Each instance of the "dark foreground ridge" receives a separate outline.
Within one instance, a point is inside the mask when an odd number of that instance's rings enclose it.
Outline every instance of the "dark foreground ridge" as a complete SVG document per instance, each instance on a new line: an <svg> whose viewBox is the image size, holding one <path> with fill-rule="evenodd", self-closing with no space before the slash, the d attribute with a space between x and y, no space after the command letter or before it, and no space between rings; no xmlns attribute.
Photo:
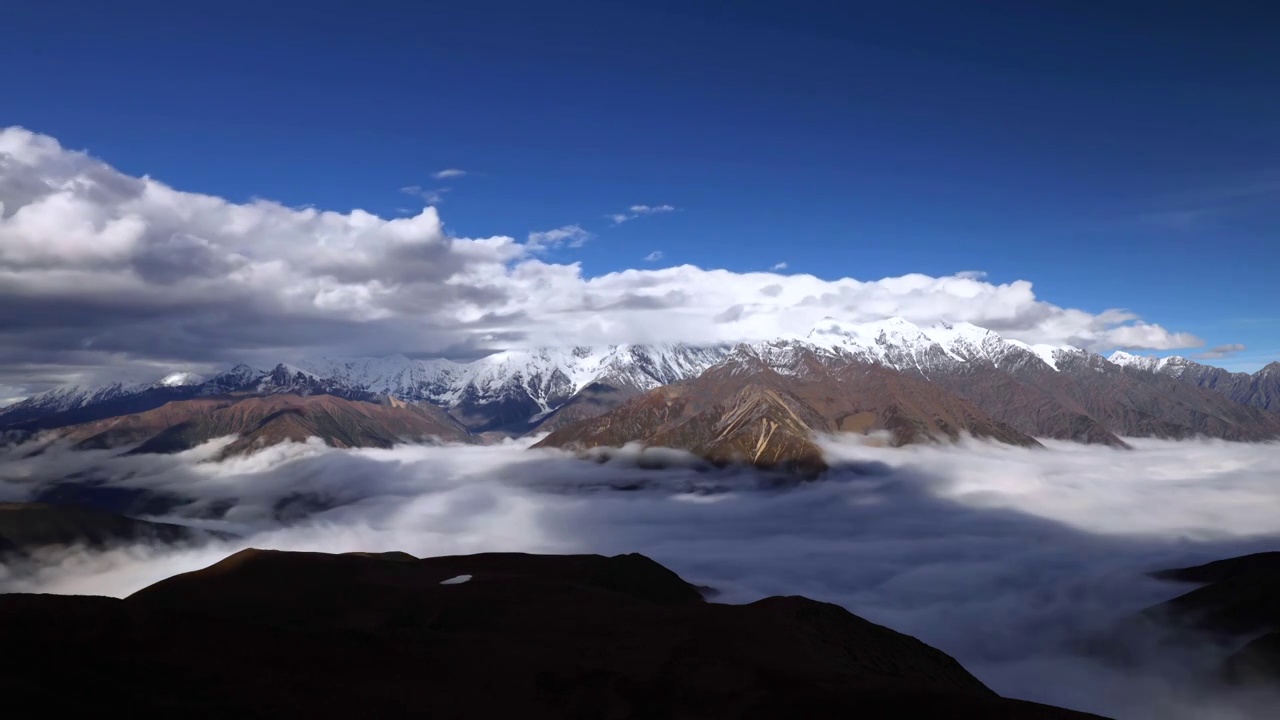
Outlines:
<svg viewBox="0 0 1280 720"><path fill-rule="evenodd" d="M1204 584L1198 588L1144 612L1140 619L1150 622L1154 621L1174 629L1169 641L1186 644L1219 642L1237 647L1242 639L1249 642L1227 659L1220 670L1221 678L1232 684L1264 684L1280 688L1280 552L1266 552L1218 561L1194 567L1160 571L1153 575L1164 580Z"/></svg>
<svg viewBox="0 0 1280 720"><path fill-rule="evenodd" d="M651 718L905 717L1084 718L1085 714L999 697L943 652L830 605L798 597L776 597L741 606L707 603L693 586L645 556L548 556L497 554L419 559L401 553L336 555L244 550L206 569L166 579L123 600L78 596L0 595L0 688L11 707L40 708L44 715L95 712L105 707L125 707L140 716L222 717Z"/></svg>

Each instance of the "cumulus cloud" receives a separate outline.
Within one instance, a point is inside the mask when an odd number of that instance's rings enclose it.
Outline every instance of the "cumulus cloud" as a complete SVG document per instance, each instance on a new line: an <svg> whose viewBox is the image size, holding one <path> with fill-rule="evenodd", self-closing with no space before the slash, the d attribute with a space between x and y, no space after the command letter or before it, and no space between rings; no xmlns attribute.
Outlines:
<svg viewBox="0 0 1280 720"><path fill-rule="evenodd" d="M649 215L673 212L677 209L673 206L664 204L656 206L642 205L631 205L627 213L615 213L606 216L616 224L620 224L640 217Z"/></svg>
<svg viewBox="0 0 1280 720"><path fill-rule="evenodd" d="M244 203L173 188L156 179L127 176L88 154L65 149L53 138L16 127L0 130L0 380L12 397L67 382L155 379L172 365L207 373L236 362L270 364L307 355L472 354L479 349L630 342L730 342L778 337L833 315L856 323L899 315L914 322L969 321L1026 342L1162 349L1200 344L1198 338L1143 322L1136 314L1116 309L1094 314L1040 300L1025 279L997 285L974 277L910 275L872 280L763 272L740 273L692 266L624 270L588 278L578 263L547 263L536 251L552 238L522 243L507 235L470 239L449 234L434 207L391 220L360 210L343 213L256 200ZM630 214L671 212L671 206L657 205ZM560 227L561 239L570 243L581 235Z"/></svg>
<svg viewBox="0 0 1280 720"><path fill-rule="evenodd" d="M467 171L461 169L451 168L447 168L436 172L432 175L436 179L446 179L460 177L467 175Z"/></svg>
<svg viewBox="0 0 1280 720"><path fill-rule="evenodd" d="M1246 345L1239 343L1233 343L1215 346L1195 356L1200 359L1217 359L1226 358L1246 350Z"/></svg>
<svg viewBox="0 0 1280 720"><path fill-rule="evenodd" d="M550 230L530 233L526 244L526 248L537 251L564 246L571 248L579 248L594 236L578 225L574 224L564 226Z"/></svg>
<svg viewBox="0 0 1280 720"><path fill-rule="evenodd" d="M655 262L660 260L664 257L664 253L660 250L656 250L645 256L644 260L647 262Z"/></svg>
<svg viewBox="0 0 1280 720"><path fill-rule="evenodd" d="M744 602L774 594L800 594L833 603L940 647L1001 693L1122 717L1231 717L1232 697L1179 691L1178 667L1120 670L1074 654L1073 643L1148 605L1181 593L1186 588L1151 580L1144 572L1268 549L1280 542L1280 518L1272 510L1280 499L1271 471L1277 446L1134 440L1134 452L1049 441L1045 451L973 442L952 447L871 448L848 438L824 438L821 444L838 469L819 482L783 489L755 471L706 468L671 450L622 451L597 464L517 442L487 447L401 447L388 450L339 451L314 443L275 446L250 456L212 464L218 443L175 456L123 456L49 448L37 456L11 449L0 464L0 493L10 499L29 499L69 477L181 499L162 518L242 533L245 538L194 550L128 546L103 553L74 552L52 564L0 573L0 590L125 594L177 572L197 569L245 546L338 552L403 550L420 556L491 551L646 553L697 583L716 587L723 601ZM281 522L292 506L311 511Z"/></svg>
<svg viewBox="0 0 1280 720"><path fill-rule="evenodd" d="M1161 326L1142 322L1136 322L1132 324L1112 329L1108 335L1116 347L1131 349L1139 348L1166 349L1202 346L1204 341L1190 333L1170 333Z"/></svg>

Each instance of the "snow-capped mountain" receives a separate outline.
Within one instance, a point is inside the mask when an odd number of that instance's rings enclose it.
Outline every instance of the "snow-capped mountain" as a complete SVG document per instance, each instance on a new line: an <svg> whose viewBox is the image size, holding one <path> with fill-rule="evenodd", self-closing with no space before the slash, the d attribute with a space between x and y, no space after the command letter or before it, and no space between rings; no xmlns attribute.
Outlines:
<svg viewBox="0 0 1280 720"><path fill-rule="evenodd" d="M1255 373L1232 372L1179 356L1160 357L1135 355L1118 350L1108 358L1110 362L1123 367L1177 379L1204 389L1211 390L1225 395L1235 402L1280 413L1280 362L1271 363Z"/></svg>
<svg viewBox="0 0 1280 720"><path fill-rule="evenodd" d="M382 358L323 358L299 361L299 366L314 375L339 381L350 387L412 400L426 400L447 406L456 405L467 397L497 398L517 386L548 411L555 398L568 396L597 381L644 390L694 376L724 357L727 350L721 347L700 348L681 345L618 345L598 348L584 346L500 352L466 363L440 359L415 360L399 355Z"/></svg>
<svg viewBox="0 0 1280 720"><path fill-rule="evenodd" d="M943 323L930 327L920 327L898 316L869 323L855 324L827 318L816 325L808 334L798 338L760 343L751 346L751 353L777 369L792 372L797 352L806 352L833 360L869 363L924 375L961 368L967 365L978 365L1010 370L1028 366L1058 370L1058 359L1065 354L1085 352L1070 346L1031 345L1002 337L993 331L967 323Z"/></svg>
<svg viewBox="0 0 1280 720"><path fill-rule="evenodd" d="M154 386L150 384L118 383L96 386L73 385L56 388L30 397L20 402L3 409L3 413L30 411L42 411L50 413L67 411L137 393Z"/></svg>
<svg viewBox="0 0 1280 720"><path fill-rule="evenodd" d="M185 371L178 371L165 376L155 383L155 386L164 387L176 387L195 386L200 385L206 382L206 378L196 373Z"/></svg>
<svg viewBox="0 0 1280 720"><path fill-rule="evenodd" d="M1185 358L1180 356L1163 357L1135 355L1124 351L1116 351L1108 357L1108 361L1119 366L1154 372L1161 372L1178 368L1184 368L1191 362Z"/></svg>
<svg viewBox="0 0 1280 720"><path fill-rule="evenodd" d="M379 358L319 358L262 370L241 364L207 379L190 372L172 372L155 383L61 388L38 395L0 411L0 425L15 424L116 400L147 397L144 404L154 407L174 399L235 393L273 394L277 393L332 394L358 400L384 394L408 401L425 401L447 408L476 430L520 429L548 414L588 386L603 385L635 393L695 376L725 357L726 347L696 347L672 344L558 348L501 352L465 364L443 359L411 359L402 355Z"/></svg>
<svg viewBox="0 0 1280 720"><path fill-rule="evenodd" d="M194 373L182 371L168 374L153 383L131 383L117 382L94 386L78 384L56 388L30 397L13 405L0 409L0 424L14 424L52 415L122 400L159 389L173 389L180 393L189 388L197 387L204 382L204 378Z"/></svg>
<svg viewBox="0 0 1280 720"><path fill-rule="evenodd" d="M643 391L695 376L723 358L728 348L675 345L621 345L602 347L541 348L536 350L499 352L465 364L441 359L414 360L401 355L384 358L325 358L301 361L298 365L317 376L333 379L350 388L415 401L427 401L446 407L474 429L488 430L534 422L561 406L577 393L596 383L630 391Z"/></svg>
<svg viewBox="0 0 1280 720"><path fill-rule="evenodd" d="M0 427L53 427L148 410L176 400L231 394L336 395L353 401L387 398L439 406L474 432L521 433L539 427L550 430L606 412L638 394L701 375L713 366L736 376L765 368L802 380L831 374L827 371L857 364L872 365L923 379L983 409L991 417L1030 435L1122 444L1117 435L1183 436L1202 433L1230 439L1266 437L1272 430L1265 420L1237 412L1236 404L1280 411L1280 373L1272 369L1251 376L1202 365L1182 358L1155 359L1117 352L1109 359L1073 346L1031 345L965 322L922 327L900 318L857 324L826 318L810 330L782 339L734 346L640 345L552 348L499 352L468 363L406 356L306 359L265 370L241 365L206 379L189 372L171 372L153 384L63 388L39 395L0 411Z"/></svg>

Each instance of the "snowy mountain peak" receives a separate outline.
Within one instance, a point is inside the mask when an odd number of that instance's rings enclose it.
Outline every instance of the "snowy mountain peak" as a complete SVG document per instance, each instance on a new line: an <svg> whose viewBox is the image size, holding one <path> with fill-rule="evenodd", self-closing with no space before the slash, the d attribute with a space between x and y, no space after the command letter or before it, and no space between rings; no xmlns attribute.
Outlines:
<svg viewBox="0 0 1280 720"><path fill-rule="evenodd" d="M922 328L902 318L896 317L863 324L848 323L831 318L824 319L805 337L805 341L826 351L851 355L863 360L887 365L899 370L929 372L962 363L988 364L1001 368L1043 364L1057 371L1057 358L1060 353L1079 350L1070 346L1033 345L1005 338L993 331L967 322L943 323L927 328Z"/></svg>
<svg viewBox="0 0 1280 720"><path fill-rule="evenodd" d="M214 376L200 386L199 391L201 395L213 395L230 392L245 387L267 373L263 371L256 369L244 364L238 364L229 370Z"/></svg>
<svg viewBox="0 0 1280 720"><path fill-rule="evenodd" d="M1116 365L1154 372L1169 371L1186 366L1192 362L1186 358L1179 356L1172 356L1163 358L1152 355L1145 356L1132 354L1122 351L1116 351L1106 359Z"/></svg>
<svg viewBox="0 0 1280 720"><path fill-rule="evenodd" d="M75 409L91 403L100 402L136 392L148 386L142 384L117 382L99 386L74 385L55 388L33 396L9 408L39 408L55 412Z"/></svg>
<svg viewBox="0 0 1280 720"><path fill-rule="evenodd" d="M200 385L207 380L202 376L193 372L178 371L165 376L154 384L159 387L182 387Z"/></svg>
<svg viewBox="0 0 1280 720"><path fill-rule="evenodd" d="M693 377L725 357L726 347L701 348L677 344L663 345L622 344L602 347L580 346L501 351L464 364L443 359L412 360L399 355L388 358L325 358L302 361L297 365L312 374L344 383L349 388L392 395L409 400L425 400L452 408L526 396L539 407L539 413L548 412L584 387L597 382L641 391Z"/></svg>
<svg viewBox="0 0 1280 720"><path fill-rule="evenodd" d="M1072 346L1056 346L1045 344L1030 344L1015 340L1008 340L1008 342L1033 354L1047 365L1056 371L1060 369L1058 365L1059 359L1064 355L1084 353L1082 349Z"/></svg>

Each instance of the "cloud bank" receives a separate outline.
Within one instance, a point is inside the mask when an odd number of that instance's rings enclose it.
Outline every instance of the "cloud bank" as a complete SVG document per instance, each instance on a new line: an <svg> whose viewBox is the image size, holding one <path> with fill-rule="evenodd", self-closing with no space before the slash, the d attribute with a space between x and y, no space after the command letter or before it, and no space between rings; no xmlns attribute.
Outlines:
<svg viewBox="0 0 1280 720"><path fill-rule="evenodd" d="M1213 347L1195 356L1200 359L1218 359L1227 358L1244 351L1247 349L1245 345L1240 343L1232 343Z"/></svg>
<svg viewBox="0 0 1280 720"><path fill-rule="evenodd" d="M217 443L175 456L123 456L49 449L37 456L12 447L0 461L0 491L9 499L28 499L68 477L184 497L164 518L244 533L245 540L179 550L134 545L100 553L73 552L31 573L15 567L0 576L0 590L124 595L177 572L201 568L244 546L339 552L404 550L419 556L493 551L646 553L696 583L716 587L722 601L743 602L774 594L800 594L831 602L941 648L1000 693L1127 718L1259 717L1254 698L1210 693L1188 685L1182 673L1214 665L1220 656L1187 658L1188 666L1122 670L1076 654L1073 644L1139 609L1187 590L1145 577L1144 572L1268 549L1280 545L1279 491L1271 470L1277 446L1135 440L1133 452L1055 442L1039 451L973 442L954 447L874 448L834 437L823 441L827 454L843 468L820 482L787 488L752 470L703 470L675 451L620 452L600 463L584 462L556 451L526 450L526 444L338 451L316 443L275 446L248 457L211 464ZM209 519L210 509L231 507L220 519Z"/></svg>
<svg viewBox="0 0 1280 720"><path fill-rule="evenodd" d="M531 234L524 243L509 235L469 238L450 235L432 206L409 217L386 219L358 209L348 213L289 207L265 199L236 204L219 197L175 189L154 178L128 176L84 152L69 150L50 137L14 127L0 130L0 396L16 396L63 383L153 379L176 365L203 372L240 361L270 363L310 354L379 355L394 353L474 355L478 349L629 342L728 342L765 339L813 325L827 315L858 322L899 315L919 324L966 320L1027 342L1160 349L1200 344L1196 337L1144 322L1133 312L1113 308L1097 314L1058 306L1037 298L1029 281L994 284L970 272L941 278L917 274L868 281L684 266L625 270L587 278L580 265L545 262L538 250L584 239L586 230L572 226ZM669 212L673 207L636 205L629 216ZM417 188L412 191L429 202L442 191Z"/></svg>

